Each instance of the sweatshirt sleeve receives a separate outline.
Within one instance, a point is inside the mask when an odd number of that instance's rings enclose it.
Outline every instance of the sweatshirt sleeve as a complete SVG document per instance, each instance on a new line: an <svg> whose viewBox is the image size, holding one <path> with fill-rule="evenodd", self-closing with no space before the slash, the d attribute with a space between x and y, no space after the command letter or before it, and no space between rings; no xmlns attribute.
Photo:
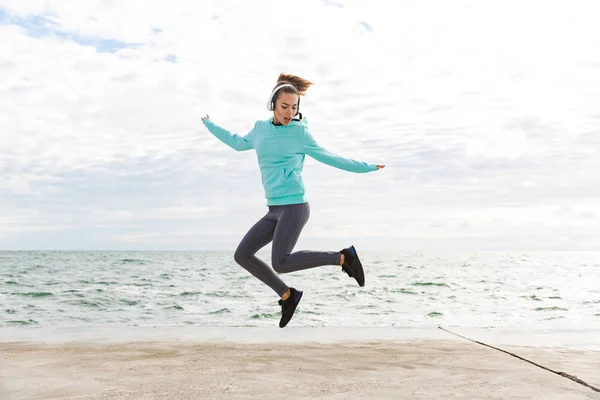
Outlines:
<svg viewBox="0 0 600 400"><path fill-rule="evenodd" d="M377 170L377 166L369 163L357 161L339 156L330 152L318 144L308 130L305 128L304 139L304 152L319 162L347 171L357 173L365 173L375 171Z"/></svg>
<svg viewBox="0 0 600 400"><path fill-rule="evenodd" d="M252 131L243 137L232 133L226 129L222 128L211 121L209 117L203 121L204 124L211 133L221 141L232 148L237 151L242 151L249 150L253 148L251 141L249 140L252 133Z"/></svg>

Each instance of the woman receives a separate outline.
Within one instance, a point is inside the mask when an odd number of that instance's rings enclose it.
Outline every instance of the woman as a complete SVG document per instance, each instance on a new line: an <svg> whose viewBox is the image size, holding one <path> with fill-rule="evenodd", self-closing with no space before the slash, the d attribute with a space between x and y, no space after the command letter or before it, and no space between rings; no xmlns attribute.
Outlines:
<svg viewBox="0 0 600 400"><path fill-rule="evenodd" d="M206 114L202 119L203 123L214 136L237 151L255 149L262 176L262 182L269 211L246 234L235 251L234 258L236 262L274 290L280 296L279 305L283 308L279 327L284 328L290 320L302 296L302 291L287 286L275 273L285 273L328 265L338 265L351 277L355 278L360 286L364 286L364 271L354 246L338 251L302 251L291 253L309 216L310 212L301 175L306 154L327 165L356 173L365 173L381 169L385 165L375 165L340 157L320 147L310 133L307 125L299 111L300 98L313 83L297 76L281 73L267 103L267 109L274 112L270 119L256 122L252 130L244 137L232 133L214 124ZM272 241L272 268L256 257L255 253Z"/></svg>

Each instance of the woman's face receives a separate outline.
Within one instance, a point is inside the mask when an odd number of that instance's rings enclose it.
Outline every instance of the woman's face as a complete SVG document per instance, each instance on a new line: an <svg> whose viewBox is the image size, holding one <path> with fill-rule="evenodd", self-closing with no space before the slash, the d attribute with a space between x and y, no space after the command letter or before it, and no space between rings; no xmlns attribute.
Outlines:
<svg viewBox="0 0 600 400"><path fill-rule="evenodd" d="M298 103L298 95L296 94L283 92L279 94L279 97L276 102L274 112L274 123L280 123L283 125L288 125L293 117L296 115Z"/></svg>

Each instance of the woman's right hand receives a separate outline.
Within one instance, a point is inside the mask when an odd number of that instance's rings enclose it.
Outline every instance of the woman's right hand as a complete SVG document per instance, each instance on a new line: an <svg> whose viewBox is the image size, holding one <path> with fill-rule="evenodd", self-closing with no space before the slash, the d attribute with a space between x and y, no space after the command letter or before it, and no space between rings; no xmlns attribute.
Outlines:
<svg viewBox="0 0 600 400"><path fill-rule="evenodd" d="M207 113L205 116L201 117L202 121L204 121L204 120L209 118L209 116Z"/></svg>

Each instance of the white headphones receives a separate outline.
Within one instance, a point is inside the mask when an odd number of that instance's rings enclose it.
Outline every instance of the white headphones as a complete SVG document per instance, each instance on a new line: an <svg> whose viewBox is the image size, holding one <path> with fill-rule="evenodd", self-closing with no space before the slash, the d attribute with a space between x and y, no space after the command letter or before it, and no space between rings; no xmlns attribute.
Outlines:
<svg viewBox="0 0 600 400"><path fill-rule="evenodd" d="M291 87L295 88L295 85L285 83L274 88L268 100L267 104L267 108L270 112L274 110L274 104L273 99L278 90L284 87ZM298 109L296 114L300 113L299 112L300 98L298 100Z"/></svg>

